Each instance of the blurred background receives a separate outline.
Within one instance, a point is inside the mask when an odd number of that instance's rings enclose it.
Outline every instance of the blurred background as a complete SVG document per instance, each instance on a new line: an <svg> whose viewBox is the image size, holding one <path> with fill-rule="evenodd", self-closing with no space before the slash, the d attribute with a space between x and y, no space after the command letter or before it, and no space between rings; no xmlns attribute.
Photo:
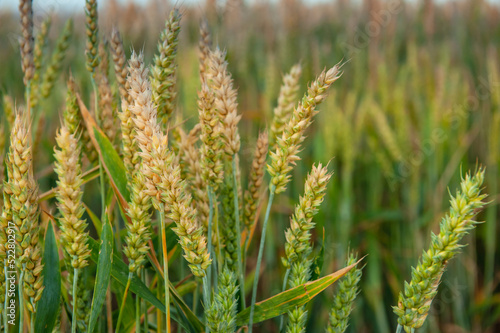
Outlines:
<svg viewBox="0 0 500 333"><path fill-rule="evenodd" d="M500 3L484 1L403 1L399 0L329 1L278 0L274 1L143 1L100 1L99 11L100 37L109 38L112 27L116 26L122 35L126 52L143 49L147 60L152 60L160 33L171 8L179 7L183 15L178 53L178 118L188 130L197 122L197 91L199 87L197 46L200 19L207 18L215 45L227 50L229 66L237 86L242 142L241 165L246 166L252 158L258 132L268 128L284 74L296 63L302 64L301 95L306 91L307 85L321 70L342 60L346 62L343 75L333 86L310 131L288 191L277 198L275 216L270 224L265 257L265 270L259 294L269 296L279 292L284 271L280 258L284 253L284 233L294 206L303 190L304 179L313 162L329 163L334 173L327 196L315 221L314 241L317 249L324 248L325 258L322 275L342 268L347 249L354 249L361 255L366 255L361 287L349 328L350 332L393 332L397 322L392 307L423 250L429 246L431 232L438 232L441 219L449 207L449 193L454 194L463 173L479 164L487 166L486 191L491 202L478 219L483 222L463 241L469 245L448 266L426 324L419 332L500 332L500 247L497 243L498 235L500 173ZM42 193L54 186L56 177L52 170L54 139L66 93L66 82L71 70L87 99L91 89L89 77L85 72L85 44L84 1L34 1L36 32L48 16L52 17L46 58L47 62L66 20L74 17L74 29L61 74L51 95L39 103L44 115L40 120L35 160L35 166ZM16 1L0 0L0 95L22 103L24 90L17 39L20 31ZM325 326L334 288L330 288L312 301L307 332L321 332ZM99 207L99 198L86 193L84 200L90 206ZM278 322L270 321L261 327L262 331L274 331ZM255 267L254 253L248 261L248 269ZM98 188L95 180L89 187Z"/></svg>

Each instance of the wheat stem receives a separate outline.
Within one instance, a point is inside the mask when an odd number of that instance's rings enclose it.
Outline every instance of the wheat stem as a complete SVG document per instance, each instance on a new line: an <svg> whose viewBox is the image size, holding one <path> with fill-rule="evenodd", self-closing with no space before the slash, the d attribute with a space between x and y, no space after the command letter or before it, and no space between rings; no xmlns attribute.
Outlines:
<svg viewBox="0 0 500 333"><path fill-rule="evenodd" d="M35 333L34 326L35 328L35 311L34 311L30 313L30 333Z"/></svg>
<svg viewBox="0 0 500 333"><path fill-rule="evenodd" d="M163 270L164 276L165 299L166 315L166 325L167 333L171 333L170 308L169 282L168 267L168 255L166 239L165 215L165 213L163 202L160 206L161 211L160 212L160 217L162 240L162 247L164 266Z"/></svg>
<svg viewBox="0 0 500 333"><path fill-rule="evenodd" d="M238 269L238 276L239 280L242 309L246 308L245 296L244 285L244 272L242 255L241 246L241 230L240 221L239 206L238 197L239 199L238 190L238 185L236 167L236 154L232 157L233 181L233 186L234 208L236 221L237 247Z"/></svg>
<svg viewBox="0 0 500 333"><path fill-rule="evenodd" d="M71 331L72 333L76 333L77 325L77 316L76 312L77 308L77 293L78 285L77 287L78 274L79 270L78 268L74 268L73 285L73 303L72 322L72 327Z"/></svg>
<svg viewBox="0 0 500 333"><path fill-rule="evenodd" d="M120 308L115 331L117 333L119 332L119 330L122 319L123 312L128 294L128 293L130 286L133 272L129 272L126 286L124 292Z"/></svg>
<svg viewBox="0 0 500 333"><path fill-rule="evenodd" d="M248 327L249 327L248 333L252 333L253 318L257 291L259 276L260 269L263 253L265 241L266 231L270 213L271 208L275 193L277 187L272 183L269 190L270 193L268 201L268 205L266 211L264 222L262 229L261 239L259 249L257 262L252 292L251 307L250 312L249 323Z"/></svg>
<svg viewBox="0 0 500 333"><path fill-rule="evenodd" d="M136 333L140 333L141 325L141 299L137 294L135 300L136 311L135 316L136 316L135 321L135 331ZM145 316L145 320L146 320L147 314L146 312Z"/></svg>
<svg viewBox="0 0 500 333"><path fill-rule="evenodd" d="M207 244L208 250L212 258L214 257L214 253L212 243L212 232L214 216L214 200L212 187L208 184L207 189L209 200L209 218L207 232ZM210 299L211 279L211 275L212 269L211 265L207 267L207 274L203 280L204 304L205 308L209 306ZM208 324L206 322L206 332L209 332ZM215 259L214 262L215 265Z"/></svg>

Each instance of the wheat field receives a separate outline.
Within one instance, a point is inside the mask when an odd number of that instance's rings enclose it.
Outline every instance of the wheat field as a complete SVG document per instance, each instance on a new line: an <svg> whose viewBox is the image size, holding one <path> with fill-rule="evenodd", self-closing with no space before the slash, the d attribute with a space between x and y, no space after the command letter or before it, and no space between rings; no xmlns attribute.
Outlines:
<svg viewBox="0 0 500 333"><path fill-rule="evenodd" d="M2 332L288 332L445 332L495 332L500 330L500 250L498 241L500 157L500 4L481 1L421 1L380 0L323 2L292 0L269 1L133 2L82 0L74 10L61 3L21 0L14 6L0 4L0 219L0 328Z"/></svg>

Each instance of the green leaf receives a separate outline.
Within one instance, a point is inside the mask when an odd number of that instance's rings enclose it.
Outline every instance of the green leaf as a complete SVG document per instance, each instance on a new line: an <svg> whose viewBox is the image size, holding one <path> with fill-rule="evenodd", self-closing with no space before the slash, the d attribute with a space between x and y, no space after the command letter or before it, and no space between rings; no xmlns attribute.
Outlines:
<svg viewBox="0 0 500 333"><path fill-rule="evenodd" d="M83 205L85 208L90 218L93 223L97 233L99 237L101 236L102 226L102 224L100 220L88 206L83 203Z"/></svg>
<svg viewBox="0 0 500 333"><path fill-rule="evenodd" d="M44 290L41 297L37 305L37 312L35 322L35 332L51 332L56 322L59 313L58 310L61 303L61 276L60 271L58 249L54 232L53 223L49 222L45 237L44 253L43 260L44 266L43 271L44 281L43 279Z"/></svg>
<svg viewBox="0 0 500 333"><path fill-rule="evenodd" d="M97 265L96 280L94 290L94 294L90 311L91 311L87 333L92 333L95 328L104 303L109 285L113 260L113 232L105 214L105 219L102 230L101 239L101 243L98 256Z"/></svg>
<svg viewBox="0 0 500 333"><path fill-rule="evenodd" d="M129 202L130 194L127 185L127 181L126 170L122 160L107 137L96 127L94 127L94 136L98 145L100 155L107 173L111 179L112 186L114 190L119 192L125 201Z"/></svg>
<svg viewBox="0 0 500 333"><path fill-rule="evenodd" d="M172 299L182 314L186 317L188 322L184 322L184 326L189 323L192 327L194 332L203 332L204 327L200 320L196 316L187 305L174 287L170 283L170 290ZM160 310L165 313L165 306L136 275L133 275L130 287L130 291L141 297ZM124 286L126 285L129 271L127 265L119 257L114 254L113 257L113 261L111 271L111 276L117 281ZM91 254L91 259L96 263L98 259L98 246L97 241L90 239L89 246L92 251ZM179 318L172 316L175 321L182 323Z"/></svg>
<svg viewBox="0 0 500 333"><path fill-rule="evenodd" d="M319 279L315 280L285 291L265 300L255 304L253 323L258 323L278 316L297 307L305 304L310 301L321 292L332 284L345 274L360 262L359 261L354 264L344 268L336 272ZM248 307L238 314L236 320L238 326L242 326L248 324L250 312L250 307Z"/></svg>

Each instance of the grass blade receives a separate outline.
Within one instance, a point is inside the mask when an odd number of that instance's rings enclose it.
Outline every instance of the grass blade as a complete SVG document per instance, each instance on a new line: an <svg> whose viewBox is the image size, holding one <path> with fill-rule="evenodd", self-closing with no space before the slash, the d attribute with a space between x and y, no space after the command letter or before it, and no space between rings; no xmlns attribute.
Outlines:
<svg viewBox="0 0 500 333"><path fill-rule="evenodd" d="M59 313L58 309L61 303L61 278L58 249L54 231L53 223L49 222L45 237L44 258L43 257L44 267L43 271L44 279L44 290L37 306L37 315L35 321L35 332L50 332L52 331Z"/></svg>
<svg viewBox="0 0 500 333"><path fill-rule="evenodd" d="M92 333L96 326L103 305L106 297L106 293L109 285L113 260L113 236L111 226L107 220L106 213L101 236L101 245L100 245L97 263L97 267L96 280L94 290L94 294L90 311L91 311L87 333Z"/></svg>
<svg viewBox="0 0 500 333"><path fill-rule="evenodd" d="M253 323L257 323L276 317L308 302L348 272L362 260L362 259L356 263L324 277L293 288L260 302L256 303L255 302ZM246 309L239 313L236 320L238 326L242 326L248 323L250 315L250 307L247 307Z"/></svg>

